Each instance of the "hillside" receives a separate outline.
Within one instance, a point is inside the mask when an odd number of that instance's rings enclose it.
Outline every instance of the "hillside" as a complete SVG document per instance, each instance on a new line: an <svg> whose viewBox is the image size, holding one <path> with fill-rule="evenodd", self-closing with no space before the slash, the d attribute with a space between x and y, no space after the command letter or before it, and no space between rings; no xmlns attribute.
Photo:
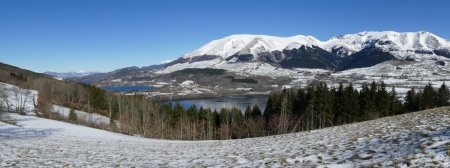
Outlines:
<svg viewBox="0 0 450 168"><path fill-rule="evenodd" d="M246 167L263 166L287 166L291 167L314 166L323 167L327 166L354 167L364 166L407 167L448 167L450 158L450 107L439 108L369 121L312 131L259 138L219 141L175 141L148 139L124 135L62 122L30 116L25 116L9 113L4 114L0 123L0 166L26 167L37 166L111 167L116 166L130 167L134 166L143 167L180 167L203 166L242 166Z"/></svg>

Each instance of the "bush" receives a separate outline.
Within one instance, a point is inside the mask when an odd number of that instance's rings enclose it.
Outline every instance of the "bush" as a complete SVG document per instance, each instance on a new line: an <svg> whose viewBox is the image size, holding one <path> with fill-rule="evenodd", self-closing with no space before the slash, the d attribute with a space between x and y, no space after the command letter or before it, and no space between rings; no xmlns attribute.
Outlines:
<svg viewBox="0 0 450 168"><path fill-rule="evenodd" d="M245 83L254 84L258 83L258 81L254 79L250 78L246 78L240 79L233 78L232 81L232 82L236 82Z"/></svg>
<svg viewBox="0 0 450 168"><path fill-rule="evenodd" d="M77 121L77 115L74 109L71 109L69 115L69 121Z"/></svg>

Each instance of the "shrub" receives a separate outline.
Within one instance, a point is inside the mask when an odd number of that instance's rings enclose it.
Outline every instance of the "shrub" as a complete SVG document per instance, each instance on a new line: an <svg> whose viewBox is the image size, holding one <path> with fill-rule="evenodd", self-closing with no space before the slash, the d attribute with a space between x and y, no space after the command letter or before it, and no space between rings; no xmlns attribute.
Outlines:
<svg viewBox="0 0 450 168"><path fill-rule="evenodd" d="M77 115L74 109L71 109L69 115L69 121L77 121Z"/></svg>

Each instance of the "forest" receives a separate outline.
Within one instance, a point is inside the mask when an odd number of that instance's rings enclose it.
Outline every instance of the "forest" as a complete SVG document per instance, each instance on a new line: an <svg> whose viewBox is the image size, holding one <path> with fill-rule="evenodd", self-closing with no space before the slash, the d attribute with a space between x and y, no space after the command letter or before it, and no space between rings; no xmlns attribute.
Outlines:
<svg viewBox="0 0 450 168"><path fill-rule="evenodd" d="M285 89L280 93L269 95L265 110L261 111L258 106L248 107L244 112L236 108L222 109L218 111L203 107L198 107L194 105L186 110L179 104L164 104L158 103L142 95L130 95L108 92L94 86L67 81L57 81L28 72L3 74L3 80L20 86L24 88L38 90L39 94L37 105L39 115L46 118L61 119L58 115L52 112L52 104L92 113L97 113L110 118L111 124L106 128L114 131L134 135L138 134L144 137L165 139L188 140L233 139L256 137L289 133L316 129L369 120L432 108L449 105L450 95L448 87L443 83L439 89L433 88L431 83L419 89L411 89L402 101L393 88L387 88L383 82L379 83L374 82L365 84L358 90L351 84L341 84L337 87L330 87L323 83L313 83L306 87L299 89ZM76 122L77 117L71 114L71 122ZM5 100L5 94L1 94L0 101Z"/></svg>

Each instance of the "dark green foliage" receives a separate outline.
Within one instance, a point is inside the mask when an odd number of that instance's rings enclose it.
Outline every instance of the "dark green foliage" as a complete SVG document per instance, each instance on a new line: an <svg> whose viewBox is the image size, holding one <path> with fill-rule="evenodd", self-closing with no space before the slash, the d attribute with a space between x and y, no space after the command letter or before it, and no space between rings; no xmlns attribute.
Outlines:
<svg viewBox="0 0 450 168"><path fill-rule="evenodd" d="M450 102L450 94L449 90L445 84L444 82L438 90L434 89L431 84L426 85L423 89L422 91L418 92L415 91L415 89L411 89L411 90L407 92L407 94L405 98L405 103L404 105L406 110L410 112L432 108L450 105L449 100Z"/></svg>
<svg viewBox="0 0 450 168"><path fill-rule="evenodd" d="M264 114L266 125L266 131L271 132L273 127L282 124L277 121L289 122L288 128L294 130L308 130L356 122L379 118L380 117L390 116L404 113L406 108L413 108L405 105L399 100L394 87L389 92L384 83L378 84L374 82L370 84L363 84L360 91L356 90L352 84L345 85L341 84L336 88L330 88L324 83L319 83L313 84L303 89L300 89L295 92L293 91L284 90L283 93L271 95L268 100ZM274 118L280 117L282 111L286 111L290 119L286 119L274 120ZM410 104L411 107L418 103ZM409 96L415 99L416 96ZM286 100L291 103L284 102ZM408 94L411 95L413 91Z"/></svg>
<svg viewBox="0 0 450 168"><path fill-rule="evenodd" d="M407 92L405 99L405 103L404 105L406 110L410 112L414 111L418 111L419 109L419 97L416 92L414 88L413 88Z"/></svg>
<svg viewBox="0 0 450 168"><path fill-rule="evenodd" d="M260 108L256 105L255 105L252 107L248 106L246 109L245 113L245 117L248 119L254 119L262 116L262 114Z"/></svg>
<svg viewBox="0 0 450 168"><path fill-rule="evenodd" d="M226 70L221 69L203 68L188 68L181 70L171 73L172 76L181 75L199 74L204 75L211 76L218 75L222 75L226 73Z"/></svg>
<svg viewBox="0 0 450 168"><path fill-rule="evenodd" d="M97 109L106 110L108 106L107 107L106 95L106 91L102 89L96 87L92 85L81 84L86 89L89 94L88 98L90 106Z"/></svg>
<svg viewBox="0 0 450 168"><path fill-rule="evenodd" d="M398 98L397 92L396 92L394 87L392 87L390 94L390 100L391 104L390 105L390 109L391 113L388 115L394 115L403 114L405 112L405 108L403 104Z"/></svg>
<svg viewBox="0 0 450 168"><path fill-rule="evenodd" d="M438 93L437 99L438 97L437 104L439 106L446 106L450 105L450 101L449 103L450 97L450 92L448 88L444 82L438 90L438 91L437 95Z"/></svg>
<svg viewBox="0 0 450 168"><path fill-rule="evenodd" d="M436 107L437 105L438 96L436 90L431 86L433 85L429 84L424 87L423 92L422 91L419 95L419 108L420 110L432 108Z"/></svg>
<svg viewBox="0 0 450 168"><path fill-rule="evenodd" d="M274 95L270 95L266 104L266 107L264 112L264 116L267 117L271 117L275 115L275 114L279 114L281 110L281 100L279 95L273 94Z"/></svg>
<svg viewBox="0 0 450 168"><path fill-rule="evenodd" d="M244 78L240 79L232 78L231 81L234 82L245 83L254 84L258 83L258 81L252 78Z"/></svg>
<svg viewBox="0 0 450 168"><path fill-rule="evenodd" d="M140 134L147 137L189 140L214 139L244 138L309 130L357 122L414 111L441 106L449 104L449 89L443 84L439 90L434 89L430 83L418 92L413 89L407 93L404 104L399 100L394 88L388 89L384 83L373 82L369 84L363 84L360 92L350 84L341 84L337 87L330 88L324 83L314 83L304 88L296 90L292 89L284 89L281 93L269 95L264 113L258 106L248 106L244 114L238 108L224 109L217 111L202 107L198 111L195 105L185 110L181 104L163 104L159 106L154 106L142 96L126 96L106 94L103 90L87 85L83 86L87 91L89 105L97 109L106 109L110 106L112 117L128 127L123 127L123 132L133 134ZM72 109L69 117L71 121L76 121L76 112ZM114 104L108 104L107 100L114 100ZM119 98L124 100L119 108ZM116 96L110 99L107 96Z"/></svg>
<svg viewBox="0 0 450 168"><path fill-rule="evenodd" d="M170 123L172 127L178 126L179 123L182 116L184 112L184 108L177 102L174 107L171 111L171 118Z"/></svg>
<svg viewBox="0 0 450 168"><path fill-rule="evenodd" d="M390 108L390 104L392 104L392 100L390 99L389 94L386 89L386 86L383 81L380 86L378 86L375 100L376 110L377 111L379 116L376 116L376 118L383 116L389 116L391 112L389 108Z"/></svg>
<svg viewBox="0 0 450 168"><path fill-rule="evenodd" d="M187 111L187 115L189 118L191 122L197 121L195 120L197 119L199 115L198 116L197 108L195 104L193 104Z"/></svg>
<svg viewBox="0 0 450 168"><path fill-rule="evenodd" d="M28 79L21 73L10 72L10 76L15 78L20 81L25 81Z"/></svg>

